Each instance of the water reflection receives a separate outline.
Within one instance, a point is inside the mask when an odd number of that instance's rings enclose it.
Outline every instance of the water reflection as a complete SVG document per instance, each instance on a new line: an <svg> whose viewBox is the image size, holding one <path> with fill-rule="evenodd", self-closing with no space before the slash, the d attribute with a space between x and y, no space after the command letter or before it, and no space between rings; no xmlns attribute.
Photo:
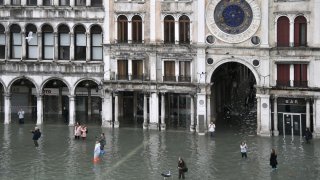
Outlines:
<svg viewBox="0 0 320 180"><path fill-rule="evenodd" d="M265 179L269 180L282 179L318 179L320 164L320 150L319 141L314 139L311 144L306 144L298 137L271 137L258 137L243 133L239 134L238 130L218 129L214 138L207 136L199 136L187 131L176 131L170 130L163 132L153 131L131 128L107 129L96 126L89 126L89 132L86 140L74 140L73 127L61 125L41 125L42 136L39 142L39 147L34 147L30 130L35 127L30 124L18 125L13 124L9 125L0 125L0 146L0 179L66 179L93 179L97 180L104 179L112 180L133 179L162 179L161 173L170 170L174 179L178 178L177 161L179 156L183 157L190 171L186 175L186 179ZM92 162L95 139L101 132L105 133L107 142L105 148L106 153L96 165ZM271 148L277 149L279 166L277 171L272 172L269 163L270 152ZM239 143L244 140L248 143L248 159L241 159Z"/></svg>

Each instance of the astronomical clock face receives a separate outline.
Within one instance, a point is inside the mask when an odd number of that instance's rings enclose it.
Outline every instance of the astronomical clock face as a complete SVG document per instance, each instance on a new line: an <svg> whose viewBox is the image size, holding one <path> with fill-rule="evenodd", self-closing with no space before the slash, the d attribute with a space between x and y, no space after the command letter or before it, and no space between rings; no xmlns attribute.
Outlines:
<svg viewBox="0 0 320 180"><path fill-rule="evenodd" d="M207 9L206 18L206 22L209 29L211 33L221 40L230 43L239 43L244 41L250 38L257 30L259 28L261 16L260 13L260 9L256 1L250 0L249 2L245 0L211 0L208 5Z"/></svg>

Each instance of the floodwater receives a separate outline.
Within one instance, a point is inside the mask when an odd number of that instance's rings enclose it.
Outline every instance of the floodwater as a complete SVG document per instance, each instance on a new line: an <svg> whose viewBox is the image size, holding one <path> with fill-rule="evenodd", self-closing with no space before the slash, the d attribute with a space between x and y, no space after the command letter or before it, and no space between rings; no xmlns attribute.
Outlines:
<svg viewBox="0 0 320 180"><path fill-rule="evenodd" d="M186 179L199 180L213 179L220 180L236 180L243 179L256 180L319 179L320 163L320 140L314 140L308 145L299 137L259 137L245 131L241 128L235 127L229 128L217 126L217 131L214 138L210 138L208 135L202 136L186 131L169 130L162 132L145 130L138 128L105 129L95 125L90 125L87 140L74 140L73 133L73 128L62 124L48 124L40 126L43 135L39 141L39 147L34 147L30 130L34 129L34 125L30 124L20 125L16 124L2 125L0 127L0 180L7 180L54 180L67 180L71 179L84 180L118 180L137 179L154 180L163 179L160 173L171 170L172 179L178 179L177 162L179 155L185 160L189 170L186 174ZM105 147L106 153L98 164L92 162L95 137L103 131L106 135L107 143ZM272 171L269 165L270 148L275 148L278 154L278 170ZM242 140L246 141L249 148L247 160L241 158L239 145Z"/></svg>

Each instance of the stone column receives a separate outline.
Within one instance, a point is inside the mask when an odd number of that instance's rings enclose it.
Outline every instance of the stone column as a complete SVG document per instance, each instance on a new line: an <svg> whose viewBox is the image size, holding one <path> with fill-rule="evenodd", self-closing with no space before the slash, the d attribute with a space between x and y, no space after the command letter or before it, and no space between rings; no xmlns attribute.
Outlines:
<svg viewBox="0 0 320 180"><path fill-rule="evenodd" d="M197 3L197 18L198 24L197 29L198 33L197 36L198 40L198 44L204 44L205 42L205 18L206 20L205 15L205 1L203 0L198 0ZM203 64L205 64L204 62Z"/></svg>
<svg viewBox="0 0 320 180"><path fill-rule="evenodd" d="M152 92L150 98L150 105L149 118L150 116L149 123L149 129L157 130L158 129L159 121L159 98L158 93L154 92Z"/></svg>
<svg viewBox="0 0 320 180"><path fill-rule="evenodd" d="M10 59L10 45L9 47L10 41L10 37L9 39L10 35L10 32L8 31L6 31L4 32L5 36L5 58L6 60Z"/></svg>
<svg viewBox="0 0 320 180"><path fill-rule="evenodd" d="M90 7L91 5L91 0L86 0L86 6Z"/></svg>
<svg viewBox="0 0 320 180"><path fill-rule="evenodd" d="M22 44L22 48L21 49L22 53L21 60L27 59L26 58L26 45L27 47L26 42L26 35L24 31L21 32Z"/></svg>
<svg viewBox="0 0 320 180"><path fill-rule="evenodd" d="M319 47L320 45L320 34L318 33L313 33L311 39L309 35L308 38L307 42L313 41L313 45L310 45L314 47ZM314 10L310 10L313 12L314 19L320 19L320 10L319 12L320 5L320 1L315 1L317 0L313 1L314 4L312 9ZM320 22L318 21L314 21L313 24L313 32L318 32L320 28Z"/></svg>
<svg viewBox="0 0 320 180"><path fill-rule="evenodd" d="M316 123L317 125L316 121L317 117L316 112L316 99L314 99L313 102L313 133L315 137L316 135L315 131L316 133L316 126L317 128Z"/></svg>
<svg viewBox="0 0 320 180"><path fill-rule="evenodd" d="M260 107L260 121L261 119L260 134L262 136L269 136L271 135L270 130L271 130L270 113L270 95L266 94L258 94L258 95L260 99L260 104L257 105Z"/></svg>
<svg viewBox="0 0 320 180"><path fill-rule="evenodd" d="M39 53L38 57L38 61L42 60L42 32L38 32L36 33L38 37L37 39L38 41L38 55Z"/></svg>
<svg viewBox="0 0 320 180"><path fill-rule="evenodd" d="M70 0L70 6L73 7L75 6L75 1L74 0Z"/></svg>
<svg viewBox="0 0 320 180"><path fill-rule="evenodd" d="M174 31L175 35L175 44L179 44L179 21L177 20L175 20L175 33Z"/></svg>
<svg viewBox="0 0 320 180"><path fill-rule="evenodd" d="M269 1L261 1L261 29L262 33L261 38L261 47L269 47Z"/></svg>
<svg viewBox="0 0 320 180"><path fill-rule="evenodd" d="M132 21L130 20L128 20L128 27L127 31L128 37L128 43L131 44L132 42Z"/></svg>
<svg viewBox="0 0 320 180"><path fill-rule="evenodd" d="M165 93L162 93L161 100L161 127L160 125L161 129L161 130L165 130L166 129L165 118L166 113L165 110Z"/></svg>
<svg viewBox="0 0 320 180"><path fill-rule="evenodd" d="M132 80L132 60L130 59L128 59L128 79L131 80Z"/></svg>
<svg viewBox="0 0 320 180"><path fill-rule="evenodd" d="M21 6L25 6L27 4L26 1L27 0L21 0Z"/></svg>
<svg viewBox="0 0 320 180"><path fill-rule="evenodd" d="M273 134L274 136L278 136L279 135L278 124L278 118L277 103L277 97L275 97L274 100L273 104L274 102L274 119L273 117L274 121L274 129Z"/></svg>
<svg viewBox="0 0 320 180"><path fill-rule="evenodd" d="M315 110L315 115L314 134L317 135L315 136L319 138L320 136L320 100L318 96L315 100L315 107L314 112Z"/></svg>
<svg viewBox="0 0 320 180"><path fill-rule="evenodd" d="M149 63L150 71L150 80L152 81L156 81L157 79L157 70L156 66L157 68L156 63L156 54L154 53L150 53L149 56L149 61L150 65Z"/></svg>
<svg viewBox="0 0 320 180"><path fill-rule="evenodd" d="M102 100L102 127L112 128L111 127L113 126L112 117L112 99L113 101L112 93L110 92L105 92L104 94L104 98Z"/></svg>
<svg viewBox="0 0 320 180"><path fill-rule="evenodd" d="M192 94L190 97L190 121L191 119L190 127L190 131L193 132L195 131L194 122L194 98Z"/></svg>
<svg viewBox="0 0 320 180"><path fill-rule="evenodd" d="M290 22L289 33L289 41L290 47L294 47L294 19L290 18L289 17Z"/></svg>
<svg viewBox="0 0 320 180"><path fill-rule="evenodd" d="M87 40L86 51L86 61L90 61L91 59L91 38L90 33L86 33Z"/></svg>
<svg viewBox="0 0 320 180"><path fill-rule="evenodd" d="M156 5L156 0L150 0L150 21L149 19L150 25L150 43L152 44L156 42L156 8L157 10Z"/></svg>
<svg viewBox="0 0 320 180"><path fill-rule="evenodd" d="M148 127L148 115L147 108L148 110L147 103L147 95L145 92L144 96L144 100L143 111L143 121L144 119L143 124L143 129L147 129Z"/></svg>
<svg viewBox="0 0 320 180"><path fill-rule="evenodd" d="M293 87L294 85L294 65L292 64L290 64L290 71L289 69L290 73L290 86Z"/></svg>
<svg viewBox="0 0 320 180"><path fill-rule="evenodd" d="M179 77L180 71L179 73L180 68L179 67L179 61L175 61L175 81L178 82L179 82ZM164 63L163 65L163 70L164 68ZM165 73L164 71L163 74Z"/></svg>
<svg viewBox="0 0 320 180"><path fill-rule="evenodd" d="M43 1L42 0L38 0L37 2L37 6L42 6L43 5Z"/></svg>
<svg viewBox="0 0 320 180"><path fill-rule="evenodd" d="M42 94L38 94L37 97L37 125L41 125L43 122L43 96Z"/></svg>
<svg viewBox="0 0 320 180"><path fill-rule="evenodd" d="M198 93L197 96L197 118L196 133L197 131L199 135L205 135L205 131L207 127L206 124L207 120L206 119L206 97L205 93Z"/></svg>
<svg viewBox="0 0 320 180"><path fill-rule="evenodd" d="M207 115L207 123L206 124L208 128L209 123L212 121L211 116L211 99L210 94L205 95L207 96L206 110L207 112L206 111Z"/></svg>
<svg viewBox="0 0 320 180"><path fill-rule="evenodd" d="M114 124L114 128L119 128L119 95L118 93L114 93L115 98L114 109L115 107L114 112L115 119Z"/></svg>
<svg viewBox="0 0 320 180"><path fill-rule="evenodd" d="M306 128L309 128L309 130L311 125L310 120L310 99L306 99Z"/></svg>
<svg viewBox="0 0 320 180"><path fill-rule="evenodd" d="M58 33L56 32L52 33L54 34L54 50L53 55L54 55L53 59L54 61L59 59L58 56L58 43L59 45L58 38Z"/></svg>
<svg viewBox="0 0 320 180"><path fill-rule="evenodd" d="M256 99L257 97L257 134L260 135L261 127L261 108L260 104L261 106L261 101L260 97L257 96Z"/></svg>
<svg viewBox="0 0 320 180"><path fill-rule="evenodd" d="M69 126L74 126L75 122L75 96L73 95L69 95Z"/></svg>
<svg viewBox="0 0 320 180"><path fill-rule="evenodd" d="M70 60L73 61L75 56L75 55L74 52L75 54L74 45L74 33L70 32ZM71 4L71 1L70 2Z"/></svg>
<svg viewBox="0 0 320 180"><path fill-rule="evenodd" d="M103 30L104 30L103 37L103 43L106 44L110 44L110 19L109 19L111 15L110 16L110 12L109 1L103 1L104 10L105 16L104 14Z"/></svg>
<svg viewBox="0 0 320 180"><path fill-rule="evenodd" d="M10 124L11 122L11 94L9 93L5 93L4 96L5 99L4 100L4 124Z"/></svg>
<svg viewBox="0 0 320 180"><path fill-rule="evenodd" d="M91 113L92 107L92 102L91 93L91 89L90 88L86 89L88 90L88 103L87 101L88 105L87 103L88 107L87 112L88 110L87 115L90 117L92 113L92 111Z"/></svg>

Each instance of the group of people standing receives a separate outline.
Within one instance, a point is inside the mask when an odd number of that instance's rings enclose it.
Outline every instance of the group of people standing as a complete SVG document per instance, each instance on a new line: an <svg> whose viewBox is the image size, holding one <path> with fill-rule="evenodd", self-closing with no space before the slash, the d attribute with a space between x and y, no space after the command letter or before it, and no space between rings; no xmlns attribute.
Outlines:
<svg viewBox="0 0 320 180"><path fill-rule="evenodd" d="M84 125L80 125L79 121L78 123L77 121L74 127L74 131L75 139L80 139L81 136L82 140L85 140L87 136L88 131L87 127L83 124Z"/></svg>

